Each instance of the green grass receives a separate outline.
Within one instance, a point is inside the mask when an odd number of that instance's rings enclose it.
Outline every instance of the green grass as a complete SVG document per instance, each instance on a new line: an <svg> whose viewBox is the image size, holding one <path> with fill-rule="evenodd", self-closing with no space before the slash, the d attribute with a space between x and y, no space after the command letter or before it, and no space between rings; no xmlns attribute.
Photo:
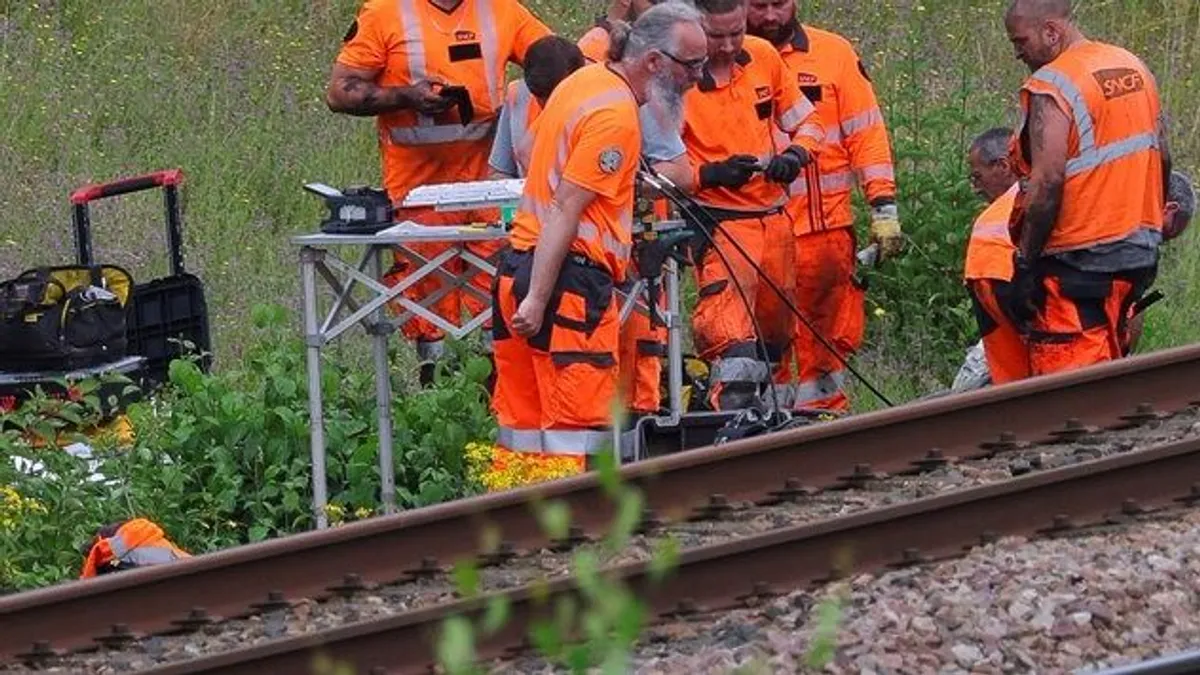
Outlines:
<svg viewBox="0 0 1200 675"><path fill-rule="evenodd" d="M351 0L277 0L273 2L115 0L107 2L0 0L0 274L7 277L29 266L69 260L71 248L67 192L82 183L177 166L187 173L185 221L188 265L207 282L218 364L238 359L247 345L250 307L264 299L299 307L298 271L289 236L315 229L321 204L299 186L314 179L337 185L380 181L372 121L330 114L322 101L327 72L358 3ZM1005 0L899 0L844 2L803 2L806 20L838 31L854 40L870 69L896 137L902 195L901 213L919 248L904 265L883 274L871 299L890 313L873 321L861 365L901 399L947 384L968 337L956 278L963 237L975 208L966 190L960 150L975 131L1015 119L1015 91L1024 74L1004 38L1001 20ZM1141 54L1154 69L1176 123L1173 133L1177 163L1191 169L1200 136L1195 79L1200 6L1188 0L1114 0L1088 3L1083 20L1091 35L1126 45ZM166 273L158 197L136 196L97 208L94 218L98 251L103 259L130 267L140 281ZM1169 300L1152 311L1142 350L1195 341L1199 271L1195 229L1172 247L1160 275ZM534 0L530 7L557 29L576 37L601 5L561 0Z"/></svg>

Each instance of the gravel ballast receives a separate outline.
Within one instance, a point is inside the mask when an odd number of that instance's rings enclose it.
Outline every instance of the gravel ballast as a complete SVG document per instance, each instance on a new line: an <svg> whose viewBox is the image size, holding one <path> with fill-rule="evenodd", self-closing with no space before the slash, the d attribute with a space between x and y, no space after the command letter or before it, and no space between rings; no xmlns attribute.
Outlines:
<svg viewBox="0 0 1200 675"><path fill-rule="evenodd" d="M867 479L851 487L812 494L793 502L767 507L733 503L719 519L672 523L665 528L685 549L714 544L817 520L833 518L953 491L1007 480L1012 477L1122 453L1200 435L1200 416L1193 408L1165 419L1125 430L1101 432L1066 442L1019 447L992 457L942 465L917 474ZM320 602L293 598L288 609L254 617L215 624L196 634L148 638L119 651L106 649L67 656L54 667L34 672L134 672L166 663L228 651L456 600L452 583L443 575L424 580L370 589L351 598ZM509 589L542 578L568 575L572 553L544 550L525 554L504 565L480 570L482 590ZM637 537L610 563L624 563L648 559L662 532ZM17 665L0 668L0 673L31 672ZM967 645L958 651L971 655ZM98 627L98 635L107 627Z"/></svg>
<svg viewBox="0 0 1200 675"><path fill-rule="evenodd" d="M692 675L696 673L763 673L948 674L1067 673L1125 665L1172 653L1200 648L1200 512L1189 510L1162 521L1137 522L1114 531L1053 539L1004 538L955 560L878 574L865 574L815 592L795 592L760 607L650 628L635 653L633 672L651 675ZM832 661L822 670L806 663L818 629L819 606L841 597L842 609ZM492 673L554 672L538 659L521 659L494 666Z"/></svg>

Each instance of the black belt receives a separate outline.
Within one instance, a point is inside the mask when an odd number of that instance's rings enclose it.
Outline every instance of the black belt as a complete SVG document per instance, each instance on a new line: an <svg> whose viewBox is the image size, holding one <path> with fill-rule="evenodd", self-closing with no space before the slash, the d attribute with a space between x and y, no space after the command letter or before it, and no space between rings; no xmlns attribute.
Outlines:
<svg viewBox="0 0 1200 675"><path fill-rule="evenodd" d="M612 275L607 267L593 260L582 254L569 252L565 258L565 262L569 262L579 266L600 271L611 277ZM525 250L512 249L512 254L519 256L534 256L535 248Z"/></svg>

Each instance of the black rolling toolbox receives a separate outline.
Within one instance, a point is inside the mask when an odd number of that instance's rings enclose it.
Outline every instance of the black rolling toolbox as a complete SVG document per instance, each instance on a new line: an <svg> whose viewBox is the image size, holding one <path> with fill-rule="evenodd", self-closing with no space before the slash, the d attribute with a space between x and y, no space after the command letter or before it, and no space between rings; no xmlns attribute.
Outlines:
<svg viewBox="0 0 1200 675"><path fill-rule="evenodd" d="M185 343L192 343L195 354L201 355L200 365L207 372L212 363L209 321L204 288L200 278L185 271L182 249L182 225L179 189L183 179L182 170L172 169L102 184L86 185L71 194L76 255L79 264L92 264L93 256L89 205L95 201L135 192L158 188L163 188L170 275L135 285L127 309L128 354L146 357L145 365L138 375L144 387L154 387L167 381L170 361L186 353Z"/></svg>

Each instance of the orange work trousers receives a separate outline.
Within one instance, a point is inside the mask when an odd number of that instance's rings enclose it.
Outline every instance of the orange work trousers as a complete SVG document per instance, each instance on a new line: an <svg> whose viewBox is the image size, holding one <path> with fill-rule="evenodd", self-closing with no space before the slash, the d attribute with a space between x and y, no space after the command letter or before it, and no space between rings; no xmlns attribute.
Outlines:
<svg viewBox="0 0 1200 675"><path fill-rule="evenodd" d="M619 311L610 274L581 256L570 254L564 263L538 335L522 339L511 330L510 321L529 289L533 252L506 251L502 257L493 289L494 326L493 345L497 374L492 406L498 422L497 446L485 484L513 487L576 474L586 470L587 458L611 446L612 407L617 400Z"/></svg>
<svg viewBox="0 0 1200 675"><path fill-rule="evenodd" d="M791 395L786 397L796 410L849 411L849 399L844 390L846 375L842 362L814 335L814 330L830 342L840 356L847 359L861 347L865 328L864 291L855 280L855 237L852 227L814 231L793 237L795 266L793 272L796 305L812 328L797 320L789 349L780 367L776 369L775 378Z"/></svg>
<svg viewBox="0 0 1200 675"><path fill-rule="evenodd" d="M1004 309L1007 305L1010 286L1008 282L992 279L972 279L968 285L981 335L992 384L999 385L1027 378L1030 374L1030 356L1025 340Z"/></svg>
<svg viewBox="0 0 1200 675"><path fill-rule="evenodd" d="M1043 375L1072 370L1120 358L1126 354L1130 339L1128 323L1131 308L1153 280L1156 270L1152 268L1127 272L1103 273L1081 271L1050 259L1043 259L1044 274L1036 304L1037 311L1029 326L1027 340L1030 357L1030 371L1032 375Z"/></svg>
<svg viewBox="0 0 1200 675"><path fill-rule="evenodd" d="M441 269L457 278L470 274L468 284L483 293L482 298L456 286L449 280L438 274L430 274L403 292L404 297L418 303L435 295L441 296L429 308L434 314L455 324L460 324L464 311L473 317L487 307L491 281L488 275L459 256L441 264ZM396 218L431 226L461 226L476 222L495 222L498 218L498 211L491 209L455 212L438 212L430 208L398 210ZM423 361L434 361L440 358L445 332L422 317L414 317L402 325L401 330L406 338L417 342L418 356ZM425 265L396 251L393 266L384 276L383 283L393 287ZM504 241L468 242L463 248L485 260L492 259L504 246ZM431 242L410 244L405 247L429 261L451 248L451 244ZM407 311L397 301L389 305L397 315ZM489 321L484 327L485 336L490 329ZM489 346L485 338L485 349Z"/></svg>
<svg viewBox="0 0 1200 675"><path fill-rule="evenodd" d="M771 380L771 363L780 359L792 337L794 318L781 297L760 276L759 268L787 295L794 290L792 226L785 214L777 214L760 218L725 221L714 235L714 245L706 246L696 266L698 298L693 314L694 343L699 356L712 364L711 375L710 404L714 410L731 410L751 405ZM768 357L765 361L755 328L756 319ZM749 258L738 251L732 242L737 242Z"/></svg>
<svg viewBox="0 0 1200 675"><path fill-rule="evenodd" d="M637 415L657 414L661 405L661 379L663 359L666 355L666 341L667 335L665 326L652 327L650 318L635 309L620 328L619 367L618 385L623 396L626 409ZM665 310L665 295L660 293L659 310ZM636 280L631 280L622 287L627 292L632 289ZM641 298L645 300L647 295L641 294Z"/></svg>

